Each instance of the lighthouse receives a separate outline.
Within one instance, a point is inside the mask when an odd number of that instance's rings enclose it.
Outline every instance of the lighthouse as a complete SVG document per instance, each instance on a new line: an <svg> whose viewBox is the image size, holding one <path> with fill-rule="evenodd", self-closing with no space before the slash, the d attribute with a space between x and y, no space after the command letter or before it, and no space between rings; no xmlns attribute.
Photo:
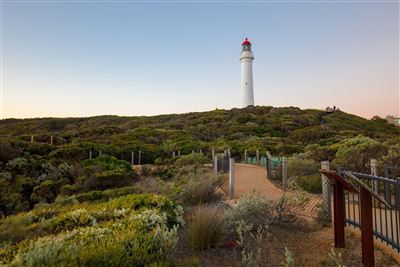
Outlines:
<svg viewBox="0 0 400 267"><path fill-rule="evenodd" d="M253 106L254 104L253 80L253 74L252 65L254 58L254 56L251 50L251 44L246 37L242 45L242 50L240 58L241 66L241 86L243 101L243 107L246 107L250 105Z"/></svg>

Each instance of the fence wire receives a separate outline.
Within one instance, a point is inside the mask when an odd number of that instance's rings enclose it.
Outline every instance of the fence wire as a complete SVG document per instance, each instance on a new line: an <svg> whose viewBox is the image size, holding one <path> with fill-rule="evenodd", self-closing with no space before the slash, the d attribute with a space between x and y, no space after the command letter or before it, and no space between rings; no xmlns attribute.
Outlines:
<svg viewBox="0 0 400 267"><path fill-rule="evenodd" d="M282 158L272 157L262 157L258 160L254 157L247 157L247 163L235 163L233 171L233 195L230 195L230 182L227 178L220 188L232 198L237 199L244 195L255 194L266 198L271 201L283 201L286 208L295 215L307 217L313 219L320 219L322 208L322 193L311 193L301 189L297 186L284 184L283 179L284 174L283 167L283 162ZM217 172L219 175L224 174L229 175L229 158L219 155L217 162ZM321 179L320 173L315 174Z"/></svg>

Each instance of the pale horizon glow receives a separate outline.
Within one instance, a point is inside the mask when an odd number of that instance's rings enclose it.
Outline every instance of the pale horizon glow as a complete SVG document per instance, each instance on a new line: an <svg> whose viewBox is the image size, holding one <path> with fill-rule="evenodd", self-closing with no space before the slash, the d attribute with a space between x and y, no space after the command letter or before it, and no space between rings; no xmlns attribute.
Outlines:
<svg viewBox="0 0 400 267"><path fill-rule="evenodd" d="M64 117L83 117L103 115L136 116L194 112L241 107L240 74L239 58L243 39L247 36L252 43L255 59L253 64L255 105L282 107L286 106L319 109L334 105L343 111L367 118L390 115L400 116L399 71L399 2L298 2L230 3L191 2L180 3L166 2L92 2L20 1L1 1L1 46L2 94L1 109L5 118Z"/></svg>

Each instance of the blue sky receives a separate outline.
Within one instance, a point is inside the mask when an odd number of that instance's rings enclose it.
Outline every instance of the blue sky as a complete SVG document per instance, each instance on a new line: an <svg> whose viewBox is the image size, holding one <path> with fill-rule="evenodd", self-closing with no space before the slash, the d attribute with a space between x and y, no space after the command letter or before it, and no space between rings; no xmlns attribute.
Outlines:
<svg viewBox="0 0 400 267"><path fill-rule="evenodd" d="M254 88L256 105L297 106L304 108L322 108L335 105L345 111L369 118L375 115L399 115L399 2L318 2L255 3L167 2L59 2L53 1L35 2L12 0L2 2L3 88L3 116L7 118L89 116L106 114L125 115L146 115L211 110L217 108L232 108L241 106L239 54L244 37L248 37L253 44L254 60Z"/></svg>

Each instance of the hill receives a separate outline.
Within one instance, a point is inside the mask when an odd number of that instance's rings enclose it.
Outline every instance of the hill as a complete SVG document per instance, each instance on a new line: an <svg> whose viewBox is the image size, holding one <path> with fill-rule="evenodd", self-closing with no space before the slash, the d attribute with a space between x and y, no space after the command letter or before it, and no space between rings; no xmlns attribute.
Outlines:
<svg viewBox="0 0 400 267"><path fill-rule="evenodd" d="M367 120L338 110L332 113L315 110L302 110L298 108L249 107L244 109L218 110L206 112L140 117L103 116L84 118L71 118L11 119L0 121L0 265L14 266L198 266L184 261L179 265L173 255L175 247L184 248L188 257L192 252L184 242L189 242L195 249L217 248L223 241L229 249L223 248L221 255L242 255L232 245L238 244L240 234L230 231L243 222L250 225L262 218L262 224L268 225L277 218L265 216L277 207L281 218L283 208L290 218L296 215L289 213L297 208L283 205L281 200L275 203L254 196L240 200L238 205L228 209L215 188L228 178L223 174L213 176L205 163L210 163L211 147L220 152L228 148L237 161L242 161L245 149L248 156L254 156L257 149L264 154L268 149L274 156L288 156L287 174L290 188L301 194L286 203L304 203L304 193L320 194L322 189L319 160L330 160L332 169L338 166L351 170L368 172L371 157L377 159L381 172L383 164L400 166L400 129L379 118ZM131 166L131 153L135 152L135 165L140 149L142 166ZM260 235L262 229L257 226L251 232ZM283 243L277 249L276 255L283 253ZM215 233L198 231L198 229L214 229ZM181 156L172 158L173 151L180 151ZM274 260L279 264L284 259L282 255ZM234 260L240 265L242 258L235 256ZM207 240L208 236L215 237L203 244L200 240ZM171 258L175 260L172 265L166 264ZM276 229L279 235L286 231ZM286 241L292 238L279 238ZM262 251L255 247L253 251Z"/></svg>
<svg viewBox="0 0 400 267"><path fill-rule="evenodd" d="M79 144L87 151L92 148L95 153L101 150L121 158L129 158L131 151L142 150L144 163L152 163L156 158L168 156L173 151L181 150L181 154L187 154L194 150L208 151L210 147L223 148L230 148L235 153L243 153L244 149L252 150L259 149L263 151L268 150L277 155L282 155L303 152L305 147L309 144L330 145L350 137L354 137L360 134L378 140L387 140L399 136L400 128L394 126L381 119L369 120L340 111L329 114L319 110L303 110L293 107L279 108L260 106L241 109L221 110L194 113L133 117L103 116L84 118L67 118L13 119L4 120L0 122L0 134L3 138L23 142L30 142L33 134L34 141L40 144L50 143L50 136L54 134L53 145ZM45 147L50 151L56 147Z"/></svg>
<svg viewBox="0 0 400 267"><path fill-rule="evenodd" d="M257 149L264 155L267 150L274 156L290 156L289 174L297 177L299 172L307 177L297 182L305 189L315 192L320 191L320 179L317 172L320 160L330 160L335 165L357 171L369 171L370 158L378 159L379 164L400 165L400 128L394 126L381 119L368 120L340 111L329 113L317 110L303 110L293 107L278 108L270 107L249 107L244 109L218 110L206 112L140 117L103 116L84 118L11 119L0 121L0 213L9 214L32 209L37 203L52 203L60 195L67 196L92 191L132 185L138 174L130 167L132 151L135 155L134 164L138 164L138 152L141 151L141 164L155 164L168 166L173 161L172 156L173 151L186 155L201 151L208 157L199 161L210 161L211 147L220 152L228 148L237 161L242 160L245 149L248 156L254 156ZM156 175L163 179L168 179L170 172L168 167Z"/></svg>

